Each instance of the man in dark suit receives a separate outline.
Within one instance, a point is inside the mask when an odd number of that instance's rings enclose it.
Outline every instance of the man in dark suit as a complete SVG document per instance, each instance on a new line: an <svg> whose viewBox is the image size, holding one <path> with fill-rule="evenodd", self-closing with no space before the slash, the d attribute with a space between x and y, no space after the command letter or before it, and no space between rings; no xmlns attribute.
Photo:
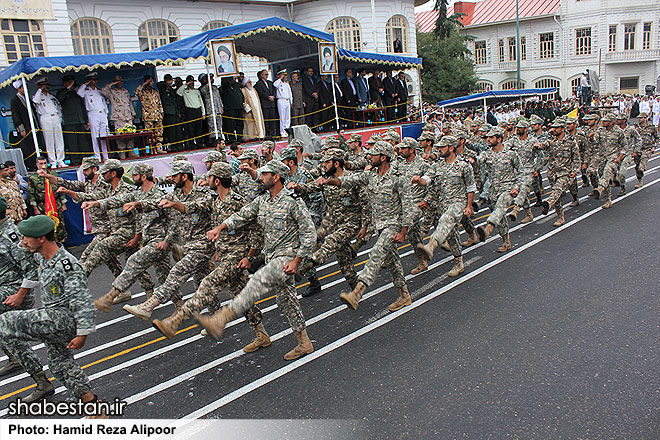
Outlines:
<svg viewBox="0 0 660 440"><path fill-rule="evenodd" d="M324 125L318 129L329 130L334 125L335 119L335 115L333 106L333 102L332 84L328 83L328 75L322 75L320 80L317 84L317 89L319 109L324 109L319 114L318 122Z"/></svg>
<svg viewBox="0 0 660 440"><path fill-rule="evenodd" d="M181 122L178 117L177 100L176 90L173 88L174 80L170 74L165 74L163 81L157 82L157 86L163 110L163 138L164 142L168 147L168 151L172 152L181 150L181 145L177 142L182 139L177 138L177 123Z"/></svg>
<svg viewBox="0 0 660 440"><path fill-rule="evenodd" d="M321 108L318 88L318 84L314 78L314 68L308 67L302 81L303 90L304 112L306 115L305 122L310 128L314 127L320 123L320 112L316 112Z"/></svg>
<svg viewBox="0 0 660 440"><path fill-rule="evenodd" d="M386 76L383 80L383 101L386 108L386 120L391 121L395 119L395 107L397 95L395 81L392 77L392 73L391 69L386 71Z"/></svg>
<svg viewBox="0 0 660 440"><path fill-rule="evenodd" d="M372 75L368 80L371 103L376 105L380 107L382 104L383 86L383 82L380 76L380 71L377 69L373 71Z"/></svg>
<svg viewBox="0 0 660 440"><path fill-rule="evenodd" d="M271 137L279 136L279 116L277 110L275 96L275 89L272 81L268 80L268 71L264 69L258 73L259 80L257 82L254 87L259 97L262 109L263 116L265 123L265 131L266 136Z"/></svg>
<svg viewBox="0 0 660 440"><path fill-rule="evenodd" d="M63 135L66 147L66 153L71 165L80 165L84 154L77 154L90 152L92 147L90 134L83 133L87 131L88 116L83 99L77 93L78 85L76 85L73 75L65 75L62 79L64 88L59 90L56 95L62 109L62 125Z"/></svg>
<svg viewBox="0 0 660 440"><path fill-rule="evenodd" d="M240 86L237 82L237 77L224 77L221 82L221 96L224 107L223 118L223 127L227 134L227 143L232 143L238 141L242 141L244 125L243 124L244 96Z"/></svg>
<svg viewBox="0 0 660 440"><path fill-rule="evenodd" d="M395 81L397 97L396 96L397 104L397 117L396 115L397 122L407 122L407 103L409 99L408 94L408 87L405 78L404 72L399 72L398 77Z"/></svg>
<svg viewBox="0 0 660 440"><path fill-rule="evenodd" d="M339 103L340 116L345 117L344 123L349 122L345 120L353 120L352 116L353 112L357 106L358 100L356 83L354 81L353 74L353 70L349 68L345 70L345 78L340 83L341 92L342 92L343 103Z"/></svg>
<svg viewBox="0 0 660 440"><path fill-rule="evenodd" d="M17 90L17 94L11 100L10 105L14 127L18 135L18 139L21 140L17 147L22 150L24 161L27 169L33 172L36 168L36 160L35 147L32 134L28 135L32 128L30 121L27 105L28 101L31 106L32 115L36 116L36 110L30 99L27 97L21 79L13 82L13 87ZM35 129L39 127L36 119L33 118Z"/></svg>

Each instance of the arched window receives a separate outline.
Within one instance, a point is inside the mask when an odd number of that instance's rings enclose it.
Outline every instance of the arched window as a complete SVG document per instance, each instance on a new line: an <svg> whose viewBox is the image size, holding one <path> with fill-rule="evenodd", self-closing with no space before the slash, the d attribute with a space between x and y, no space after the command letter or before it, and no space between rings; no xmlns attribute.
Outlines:
<svg viewBox="0 0 660 440"><path fill-rule="evenodd" d="M176 41L179 39L179 30L172 22L160 19L156 19L152 20L147 20L140 25L138 31L139 45L141 51L148 51Z"/></svg>
<svg viewBox="0 0 660 440"><path fill-rule="evenodd" d="M338 17L329 22L326 28L326 32L333 34L337 46L351 50L362 51L361 28L358 21L351 17Z"/></svg>
<svg viewBox="0 0 660 440"><path fill-rule="evenodd" d="M406 18L400 15L395 15L389 19L386 25L386 36L387 52L401 53L402 52L408 52L408 43L407 30L408 26Z"/></svg>
<svg viewBox="0 0 660 440"><path fill-rule="evenodd" d="M209 31L207 30L217 29L233 25L230 22L222 20L214 20L205 24L202 29L202 32Z"/></svg>
<svg viewBox="0 0 660 440"><path fill-rule="evenodd" d="M581 76L577 76L570 81L571 87L571 92L572 96L578 96L578 88L580 84L580 82Z"/></svg>
<svg viewBox="0 0 660 440"><path fill-rule="evenodd" d="M556 95L558 94L560 85L560 81L556 79L550 78L546 78L538 80L534 83L535 88L539 88L556 87L558 92L545 95L541 95L540 98L545 101L555 99Z"/></svg>
<svg viewBox="0 0 660 440"><path fill-rule="evenodd" d="M483 80L482 81L478 81L476 82L475 91L477 92L481 92L493 90L493 83L489 81Z"/></svg>
<svg viewBox="0 0 660 440"><path fill-rule="evenodd" d="M0 25L7 62L11 64L23 58L42 56L46 55L43 25L42 21L36 20L2 19Z"/></svg>
<svg viewBox="0 0 660 440"><path fill-rule="evenodd" d="M87 55L109 53L114 53L111 29L107 23L97 18L81 18L71 23L71 31L73 42L74 55Z"/></svg>
<svg viewBox="0 0 660 440"><path fill-rule="evenodd" d="M520 81L520 85L518 86L515 79L511 79L504 82L500 85L501 90L511 90L519 88L524 88L524 81Z"/></svg>

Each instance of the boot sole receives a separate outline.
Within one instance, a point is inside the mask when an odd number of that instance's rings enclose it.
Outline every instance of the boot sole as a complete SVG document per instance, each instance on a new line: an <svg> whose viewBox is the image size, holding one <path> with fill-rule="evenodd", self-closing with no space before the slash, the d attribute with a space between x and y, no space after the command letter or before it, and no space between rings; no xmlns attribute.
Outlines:
<svg viewBox="0 0 660 440"><path fill-rule="evenodd" d="M134 306L129 305L125 305L123 308L125 311L143 320L144 321L149 321L151 314L152 313L146 314L142 314L142 312Z"/></svg>
<svg viewBox="0 0 660 440"><path fill-rule="evenodd" d="M53 388L44 394L40 397L36 399L34 399L28 400L27 398L22 400L23 403L28 403L37 402L46 398L47 397L53 396L55 393L55 391L54 386Z"/></svg>
<svg viewBox="0 0 660 440"><path fill-rule="evenodd" d="M357 310L358 306L353 304L353 303L348 297L349 294L347 293L341 293L339 297L341 301L353 310Z"/></svg>
<svg viewBox="0 0 660 440"><path fill-rule="evenodd" d="M220 340L224 330L224 327L218 332L211 330L205 325L206 323L207 318L206 318L202 316L196 318L197 322L202 326L205 331L206 329L207 336L209 336L218 341Z"/></svg>
<svg viewBox="0 0 660 440"><path fill-rule="evenodd" d="M157 319L152 322L152 326L162 334L169 339L174 339L172 338L176 335L176 331L173 333L168 332L164 329L167 328L163 325L163 321ZM160 327L162 326L163 328Z"/></svg>

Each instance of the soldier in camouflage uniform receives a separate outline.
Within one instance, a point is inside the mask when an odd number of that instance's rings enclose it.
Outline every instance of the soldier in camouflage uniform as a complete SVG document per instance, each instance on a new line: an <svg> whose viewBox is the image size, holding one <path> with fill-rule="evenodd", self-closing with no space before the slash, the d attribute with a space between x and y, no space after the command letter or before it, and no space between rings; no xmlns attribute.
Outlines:
<svg viewBox="0 0 660 440"><path fill-rule="evenodd" d="M613 123L617 120L613 114L608 113L601 118L601 126L594 134L594 140L598 143L601 156L604 160L604 164L602 173L598 183L598 187L594 190L593 195L597 200L602 194L605 199L605 203L601 206L605 209L610 208L612 204L611 199L610 180L617 178L618 168L626 153L625 137L623 131Z"/></svg>
<svg viewBox="0 0 660 440"><path fill-rule="evenodd" d="M372 220L378 237L369 255L369 259L358 277L357 286L349 293L342 293L339 298L356 311L360 299L368 287L373 283L380 268L386 266L399 293L398 299L387 308L392 312L412 303L405 279L396 244L404 241L409 228L412 224L412 216L415 212L411 198L409 184L401 173L389 165L395 155L393 147L385 141L379 141L369 152L372 167L372 171L329 179L319 179L318 183L322 185L330 184L348 189L355 187L367 187L369 191L369 198L372 211Z"/></svg>
<svg viewBox="0 0 660 440"><path fill-rule="evenodd" d="M536 200L535 207L542 207L542 197L543 187L541 171L547 164L547 157L542 155L537 158L535 170L532 181L532 188L536 196ZM531 131L530 136L536 138L536 142L543 142L549 138L549 134L543 130L544 119L539 116L534 114L532 114L529 121Z"/></svg>
<svg viewBox="0 0 660 440"><path fill-rule="evenodd" d="M643 184L643 177L647 167L648 160L652 155L659 139L658 129L652 124L648 123L648 113L643 112L638 115L638 130L642 140L640 147L640 151L634 153L635 167L636 175L638 182L635 186L635 188L640 188Z"/></svg>
<svg viewBox="0 0 660 440"><path fill-rule="evenodd" d="M54 388L46 376L41 363L27 341L43 342L47 349L49 369L57 379L78 398L85 402L96 401L96 396L92 393L89 380L81 368L75 361L71 349L82 349L88 335L95 331L95 316L91 293L88 287L84 270L75 258L62 247L58 246L54 238L54 221L46 216L38 215L22 222L18 228L23 237L23 244L34 256L36 262L38 278L41 282L41 300L43 305L37 309L8 311L0 315L0 339L5 348L17 358L24 369L29 373L38 385L26 401L33 401L54 394Z"/></svg>
<svg viewBox="0 0 660 440"><path fill-rule="evenodd" d="M219 339L226 324L247 311L261 297L271 291L276 291L277 304L287 318L298 342L295 348L284 355L284 360L294 360L313 351L313 346L307 334L305 321L295 291L295 275L302 260L310 256L316 240L316 235L311 218L303 202L284 186L283 182L289 172L288 167L278 160L273 160L260 170L260 179L267 191L227 219L207 235L209 239L215 241L223 231L232 231L254 222L259 222L264 234L263 251L266 257L266 264L252 276L243 290L218 312L209 317L205 316L198 316L198 320L213 338Z"/></svg>
<svg viewBox="0 0 660 440"><path fill-rule="evenodd" d="M345 161L345 168L354 172L363 171L369 163L367 152L362 147L362 136L358 133L354 133L349 136L348 145L349 150L346 154Z"/></svg>
<svg viewBox="0 0 660 440"><path fill-rule="evenodd" d="M150 75L145 75L143 84L139 85L135 90L135 94L140 100L142 107L142 116L145 130L153 132L154 140L156 142L155 151L158 155L166 152L162 150L163 134L163 120L164 114L159 92L154 86L154 78Z"/></svg>
<svg viewBox="0 0 660 440"><path fill-rule="evenodd" d="M557 214L557 220L553 226L558 227L563 225L565 221L561 200L563 193L568 190L575 178L579 170L581 163L579 153L579 149L575 138L566 133L565 129L565 121L561 118L556 118L554 122L550 125L550 133L554 138L541 142L534 143L534 150L543 150L547 152L549 160L548 165L548 177L552 188L550 196L543 202L542 214L547 214L550 208L554 206Z"/></svg>
<svg viewBox="0 0 660 440"><path fill-rule="evenodd" d="M110 122L112 121L115 131L128 125L133 125L133 119L136 113L132 103L130 94L128 90L122 87L123 81L121 75L115 75L114 80L99 91L111 102ZM120 157L125 159L127 151L130 157L134 157L133 147L134 143L132 138L125 139L117 139L116 142Z"/></svg>
<svg viewBox="0 0 660 440"><path fill-rule="evenodd" d="M566 116L562 119L564 119L566 126L566 132L567 136L576 142L577 145L578 139L578 135L577 131L578 119L570 116ZM577 177L569 183L568 190L571 195L573 200L569 206L574 207L579 206L579 204ZM578 153L579 151L579 144L578 146Z"/></svg>
<svg viewBox="0 0 660 440"><path fill-rule="evenodd" d="M476 174L481 178L481 167L477 162L478 153L468 147L469 138L467 133L463 128L455 130L457 142L455 149L455 153L458 159L466 162L471 165L473 172L473 176L475 180L475 186L477 183ZM461 218L460 223L468 235L468 239L460 245L464 247L469 247L479 242L479 238L473 221L465 215ZM448 242L440 246L449 251L454 255L460 255L460 248L454 244L452 240L448 240ZM472 213L479 209L479 205L472 200ZM439 152L437 157L440 157Z"/></svg>
<svg viewBox="0 0 660 440"><path fill-rule="evenodd" d="M153 310L158 306L172 300L179 308L182 304L179 288L192 276L197 287L210 272L210 267L209 263L214 253L214 244L206 239L206 233L211 227L211 209L186 209L186 204L196 203L196 206L204 205L209 206L213 195L208 189L194 184L194 177L192 163L185 161L178 161L173 163L170 171L167 176L175 183L175 192L166 195L160 202L156 200L141 200L142 210L151 211L159 208L173 208L178 212L173 217L171 228L175 228L179 243L183 247L184 255L171 269L164 283L158 286L151 297L142 303L135 306L125 305L124 310L146 321L150 318Z"/></svg>
<svg viewBox="0 0 660 440"><path fill-rule="evenodd" d="M434 187L439 188L439 203L442 214L437 227L433 232L427 245L419 244L416 249L425 255L428 260L432 259L435 248L446 240L449 242L451 252L454 257L454 265L447 275L451 277L458 276L464 269L457 227L463 218L469 219L472 215L472 206L476 189L471 165L466 161L456 157L455 150L459 140L452 136L444 136L439 142L439 153L440 157L424 175L417 175L412 178L412 182L421 186L426 186L434 179Z"/></svg>
<svg viewBox="0 0 660 440"><path fill-rule="evenodd" d="M133 283L153 265L160 283L164 283L171 268L169 256L169 247L176 239L174 228L169 226L170 217L166 211L153 206L143 207L142 201L151 201L157 204L163 197L165 193L155 185L153 178L153 167L146 163L137 163L132 170L132 177L137 189L127 194L120 194L110 198L86 203L106 212L110 210L121 209L125 212L137 211L137 230L142 247L129 257L121 274L113 281L111 290L105 295L95 301L96 308L105 312L109 312L114 300L120 293L128 290Z"/></svg>
<svg viewBox="0 0 660 440"><path fill-rule="evenodd" d="M642 141L641 137L637 129L633 126L627 124L627 116L623 112L616 115L616 125L624 131L625 141L627 146L625 155L619 166L617 177L618 184L621 188L619 196L623 195L627 192L625 186L626 180L626 174L628 166L631 164L633 157L633 153L640 150L640 146Z"/></svg>
<svg viewBox="0 0 660 440"><path fill-rule="evenodd" d="M310 172L315 166L312 160L304 156L304 143L302 140L293 138L295 139L290 139L288 146L296 149L297 155L298 164Z"/></svg>
<svg viewBox="0 0 660 440"><path fill-rule="evenodd" d="M232 177L232 185L235 190L249 201L253 200L264 191L261 184L257 179L257 172L259 161L259 156L256 150L252 149L245 149L242 155L237 158L242 162L240 167L241 173Z"/></svg>
<svg viewBox="0 0 660 440"><path fill-rule="evenodd" d="M17 227L11 218L7 217L7 201L0 195L0 314L13 310L28 309L32 307L34 303L32 289L40 285L33 258L27 250L21 247L21 237ZM0 370L0 377L7 375L22 368L17 359L3 347L3 351L8 357L8 361Z"/></svg>
<svg viewBox="0 0 660 440"><path fill-rule="evenodd" d="M539 155L538 151L534 150L535 138L528 135L528 130L530 125L526 120L522 119L516 125L516 135L511 137L506 141L505 146L516 152L521 160L521 164L523 168L524 176L518 196L514 199L514 207L509 216L510 221L515 221L521 207L525 212L526 216L521 223L527 223L533 220L533 215L528 198L528 194L531 188L534 178L535 166Z"/></svg>
<svg viewBox="0 0 660 440"><path fill-rule="evenodd" d="M496 227L504 243L496 251L505 252L511 248L506 212L513 200L519 193L520 186L523 180L524 173L518 153L509 149L505 149L502 143L504 135L500 129L494 127L486 136L491 149L483 152L477 158L478 162L486 167L491 183L491 197L495 202L494 210L488 217L486 226L477 228L481 242L485 240Z"/></svg>
<svg viewBox="0 0 660 440"><path fill-rule="evenodd" d="M36 173L28 175L28 186L29 202L33 209L35 215L46 214L45 201L45 178L40 176ZM62 194L55 194L55 199L57 208L57 214L59 221L56 231L56 239L58 243L64 243L67 239L67 233L63 216L63 213L66 209L66 197ZM53 171L47 172L47 161L45 157L38 157L36 160L37 166L37 170L42 170L54 176L58 175ZM54 193L58 190L56 185L51 186Z"/></svg>
<svg viewBox="0 0 660 440"><path fill-rule="evenodd" d="M5 198L7 205L6 214L13 220L15 224L19 224L27 215L27 206L22 196L17 182L9 176L9 168L4 164L0 163L0 195Z"/></svg>
<svg viewBox="0 0 660 440"><path fill-rule="evenodd" d="M598 186L599 175L602 174L605 161L601 153L599 143L596 136L596 132L600 129L599 124L600 116L596 114L592 114L590 118L586 119L590 125L586 131L589 147L586 148L588 163L583 159L583 168L585 162L587 165L587 171L593 190L590 195L595 195L595 191Z"/></svg>
<svg viewBox="0 0 660 440"><path fill-rule="evenodd" d="M591 118L591 114L585 114L582 119L585 123L585 126L578 126L576 129L575 136L579 151L580 157L582 162L581 167L581 172L582 186L585 187L589 185L589 176L587 172L588 163L590 159L588 148L590 147L590 143L587 134L593 124L590 122Z"/></svg>
<svg viewBox="0 0 660 440"><path fill-rule="evenodd" d="M261 149L260 166L264 166L264 165L272 160L280 160L279 154L275 150L275 143L270 140L266 140L262 142Z"/></svg>
<svg viewBox="0 0 660 440"><path fill-rule="evenodd" d="M218 292L226 287L232 297L236 296L246 285L249 278L246 269L250 264L247 256L250 248L251 231L255 226L247 224L233 231L219 231L219 237L215 241L215 259L217 263L215 269L203 279L194 295L169 317L163 320L154 320L153 325L167 337L173 338L181 322L201 312L205 307L216 308L214 303L219 302ZM225 162L219 162L214 164L209 173L208 185L218 196L214 198L205 198L181 204L183 209L187 212L212 211L212 224L216 228L231 215L239 211L247 204L247 199L235 192L231 191L231 182L232 170L230 165ZM257 306L253 305L244 314L247 321L255 330L256 338L244 348L244 352L251 352L270 345L271 341L262 322L262 313Z"/></svg>

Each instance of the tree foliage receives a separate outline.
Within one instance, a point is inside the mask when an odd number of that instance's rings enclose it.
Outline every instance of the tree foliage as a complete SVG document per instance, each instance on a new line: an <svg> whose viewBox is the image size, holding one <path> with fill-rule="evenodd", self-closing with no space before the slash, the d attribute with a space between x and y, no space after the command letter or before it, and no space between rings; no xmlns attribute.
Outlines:
<svg viewBox="0 0 660 440"><path fill-rule="evenodd" d="M436 0L434 10L438 11L438 16L435 27L434 32L440 39L450 38L451 32L456 29L463 26L463 25L459 18L467 14L461 13L455 13L448 17L447 12L448 0Z"/></svg>

